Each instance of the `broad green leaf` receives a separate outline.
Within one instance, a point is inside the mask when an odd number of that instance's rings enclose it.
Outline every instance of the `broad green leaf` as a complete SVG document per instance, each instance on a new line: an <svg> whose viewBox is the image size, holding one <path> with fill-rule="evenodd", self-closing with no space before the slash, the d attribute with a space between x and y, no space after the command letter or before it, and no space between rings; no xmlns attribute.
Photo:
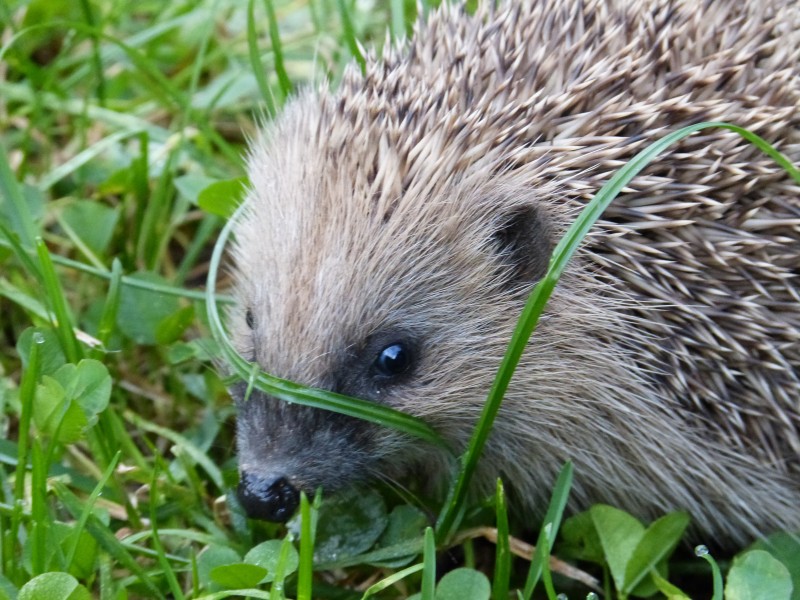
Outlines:
<svg viewBox="0 0 800 600"><path fill-rule="evenodd" d="M66 358L62 350L56 334L50 327L32 327L27 329L21 334L17 343L17 351L22 361L24 369L28 367L28 359L34 334L40 334L43 341L39 349L40 373L44 375L50 375L56 372L60 367L66 363Z"/></svg>
<svg viewBox="0 0 800 600"><path fill-rule="evenodd" d="M68 524L56 521L48 525L45 533L47 541L45 548L46 555L44 563L48 571L57 571L66 569L64 562L65 557L76 536L80 533L79 538L80 550L77 554L69 570L69 574L79 579L85 579L91 577L96 567L95 562L98 555L98 546L96 540L86 531L79 532L74 524ZM30 569L31 562L32 536L26 540L23 550L23 558L26 569Z"/></svg>
<svg viewBox="0 0 800 600"><path fill-rule="evenodd" d="M784 532L779 532L759 541L752 545L751 550L760 549L768 551L774 557L781 561L787 568L792 577L793 587L793 591L792 600L800 600L800 536Z"/></svg>
<svg viewBox="0 0 800 600"><path fill-rule="evenodd" d="M213 582L211 573L215 568L235 564L241 563L242 559L238 552L227 546L223 546L215 544L211 544L201 551L197 557L197 566L198 578L201 586L206 589L212 586Z"/></svg>
<svg viewBox="0 0 800 600"><path fill-rule="evenodd" d="M201 192L214 183L215 179L199 173L190 173L174 179L173 183L180 194L186 199L194 204L198 204L198 199Z"/></svg>
<svg viewBox="0 0 800 600"><path fill-rule="evenodd" d="M18 591L11 581L2 574L0 572L0 600L10 600L18 598Z"/></svg>
<svg viewBox="0 0 800 600"><path fill-rule="evenodd" d="M156 333L156 340L159 345L167 345L179 339L184 332L194 323L195 317L194 306L188 305L167 316L157 324Z"/></svg>
<svg viewBox="0 0 800 600"><path fill-rule="evenodd" d="M99 255L105 252L111 239L119 217L119 209L110 207L95 201L83 200L76 200L65 207L60 216L62 224L70 228L91 251Z"/></svg>
<svg viewBox="0 0 800 600"><path fill-rule="evenodd" d="M247 183L247 179L243 178L237 178L235 179L217 181L209 185L199 193L197 200L198 206L208 213L217 215L226 218L230 218L241 203L245 195Z"/></svg>
<svg viewBox="0 0 800 600"><path fill-rule="evenodd" d="M150 290L127 285L122 287L119 310L117 314L117 324L121 332L138 344L154 345L158 343L158 330L163 321L179 310L179 302L174 296L163 294ZM153 273L141 272L130 276L130 279L167 286L169 282L164 278Z"/></svg>
<svg viewBox="0 0 800 600"><path fill-rule="evenodd" d="M210 572L210 579L228 589L235 589L252 588L259 584L264 579L268 571L264 568L256 565L243 563L235 563L212 568Z"/></svg>
<svg viewBox="0 0 800 600"><path fill-rule="evenodd" d="M268 582L273 580L280 557L281 549L283 545L283 540L273 539L264 542L254 547L244 556L244 563L256 565L265 569L268 572L262 582ZM290 550L284 570L284 577L296 571L299 563L299 556L294 546L289 545Z"/></svg>
<svg viewBox="0 0 800 600"><path fill-rule="evenodd" d="M672 584L664 578L659 575L657 571L652 571L652 578L655 585L660 592L666 596L667 600L692 600L690 597L676 586Z"/></svg>
<svg viewBox="0 0 800 600"><path fill-rule="evenodd" d="M51 377L43 375L42 383L38 385L33 407L33 420L38 430L51 437L55 437L61 443L73 443L81 439L82 434L88 424L88 420L85 413L80 406L69 400L63 387L58 381Z"/></svg>
<svg viewBox="0 0 800 600"><path fill-rule="evenodd" d="M675 512L660 518L650 525L635 548L625 570L625 584L621 591L627 594L634 590L656 566L670 556L679 542L690 521L688 514L680 512Z"/></svg>
<svg viewBox="0 0 800 600"><path fill-rule="evenodd" d="M83 359L77 365L67 364L60 368L53 376L63 387L69 399L76 401L91 421L101 412L107 408L111 393L112 381L107 368L103 363L92 359Z"/></svg>
<svg viewBox="0 0 800 600"><path fill-rule="evenodd" d="M616 588L620 591L624 589L626 569L635 549L643 537L646 529L637 519L625 512L607 505L595 505L589 511L601 542L606 560L612 575Z"/></svg>
<svg viewBox="0 0 800 600"><path fill-rule="evenodd" d="M604 564L604 554L602 545L593 522L591 513L587 510L565 520L561 530L561 539L556 553L563 558L572 558L589 561L598 564Z"/></svg>
<svg viewBox="0 0 800 600"><path fill-rule="evenodd" d="M187 343L178 341L172 344L167 348L167 360L170 365L177 365L192 359L196 357L197 355L195 347Z"/></svg>
<svg viewBox="0 0 800 600"><path fill-rule="evenodd" d="M444 575L437 585L435 596L436 600L489 600L491 592L491 586L487 577L482 573L473 569L463 568L458 568Z"/></svg>
<svg viewBox="0 0 800 600"><path fill-rule="evenodd" d="M383 499L375 490L349 488L335 495L326 497L320 508L318 521L314 556L317 563L332 561L362 553L372 547L386 527L388 522L386 507Z"/></svg>
<svg viewBox="0 0 800 600"><path fill-rule="evenodd" d="M83 586L71 574L60 572L49 572L38 576L26 583L20 591L18 600L92 600L88 590Z"/></svg>
<svg viewBox="0 0 800 600"><path fill-rule="evenodd" d="M752 550L740 555L735 558L728 574L725 589L725 600L749 600L762 598L772 600L790 600L792 596L792 583L791 576L787 568L778 560L763 550Z"/></svg>
<svg viewBox="0 0 800 600"><path fill-rule="evenodd" d="M391 547L404 542L421 539L425 528L428 524L428 520L425 514L417 508L409 505L399 505L392 510L388 517L388 524L378 540L377 545L378 549ZM406 565L416 554L410 554L398 559L375 562L375 565L395 568Z"/></svg>

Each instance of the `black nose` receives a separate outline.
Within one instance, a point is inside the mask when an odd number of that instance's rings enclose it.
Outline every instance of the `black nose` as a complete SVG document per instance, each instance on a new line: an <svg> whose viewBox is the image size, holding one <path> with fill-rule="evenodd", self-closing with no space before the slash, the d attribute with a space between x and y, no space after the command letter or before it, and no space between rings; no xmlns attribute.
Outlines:
<svg viewBox="0 0 800 600"><path fill-rule="evenodd" d="M248 516L252 518L276 522L285 522L293 515L299 503L300 492L291 485L285 477L274 479L264 478L250 473L244 472L241 477L237 493L238 498Z"/></svg>

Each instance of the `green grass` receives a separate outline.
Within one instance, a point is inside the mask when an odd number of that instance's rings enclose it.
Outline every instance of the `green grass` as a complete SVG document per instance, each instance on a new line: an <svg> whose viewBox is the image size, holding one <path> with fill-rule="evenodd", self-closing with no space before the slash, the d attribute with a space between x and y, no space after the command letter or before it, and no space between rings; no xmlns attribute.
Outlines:
<svg viewBox="0 0 800 600"><path fill-rule="evenodd" d="M413 2L393 0L371 10L351 0L162 2L153 0L132 5L116 0L68 2L0 0L0 328L0 518L0 598L322 598L489 597L555 597L556 591L584 598L590 589L552 573L548 556L559 554L558 537L573 472L568 464L555 486L533 559L513 558L503 484L485 507L466 506L465 492L513 370L564 265L602 209L644 164L690 129L672 133L622 169L583 216L582 224L557 247L550 272L529 301L489 396L484 413L434 529L426 511L380 489L341 498L302 500L301 516L287 526L248 522L230 497L237 480L231 403L212 360L226 356L251 383L276 395L373 420L434 442L439 438L424 422L371 404L301 387L253 370L230 351L213 306L207 319L206 278L218 270L213 248L240 183L245 137L254 132L261 114L275 115L294 88L327 79L335 86L347 64L361 60L359 48L408 31L416 9ZM623 599L651 577L653 566L670 556L686 525L680 512L646 526L611 507L596 507L570 521L571 539L601 542L582 558L601 563L604 587ZM624 556L603 532L609 522L637 541L635 556ZM704 597L721 593L721 576L697 558L688 569L704 568ZM743 555L740 573L777 567L759 552ZM444 576L436 560L447 547L464 560ZM482 528L495 528L495 546L474 539ZM667 580L648 584L680 597Z"/></svg>

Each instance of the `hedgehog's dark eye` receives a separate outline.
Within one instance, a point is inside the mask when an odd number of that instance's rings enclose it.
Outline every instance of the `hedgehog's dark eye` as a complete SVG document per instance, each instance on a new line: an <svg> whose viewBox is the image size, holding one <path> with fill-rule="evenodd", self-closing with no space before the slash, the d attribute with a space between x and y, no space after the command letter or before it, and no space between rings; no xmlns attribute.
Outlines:
<svg viewBox="0 0 800 600"><path fill-rule="evenodd" d="M252 330L254 327L254 317L252 311L249 309L247 309L245 317L247 326Z"/></svg>
<svg viewBox="0 0 800 600"><path fill-rule="evenodd" d="M374 367L379 374L387 377L391 377L403 374L409 369L412 363L412 354L409 348L402 343L397 342L384 347L379 353L374 363Z"/></svg>

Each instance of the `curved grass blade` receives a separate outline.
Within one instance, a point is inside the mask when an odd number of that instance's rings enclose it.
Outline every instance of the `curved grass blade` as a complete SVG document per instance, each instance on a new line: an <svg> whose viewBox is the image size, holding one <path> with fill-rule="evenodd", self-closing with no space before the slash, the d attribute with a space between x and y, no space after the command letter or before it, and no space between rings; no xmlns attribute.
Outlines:
<svg viewBox="0 0 800 600"><path fill-rule="evenodd" d="M423 563L418 563L392 574L385 578L374 584L367 589L361 599L365 600L390 587L399 581L410 575L423 569Z"/></svg>
<svg viewBox="0 0 800 600"><path fill-rule="evenodd" d="M273 376L259 370L256 364L250 363L240 356L231 343L226 333L214 298L217 273L225 243L230 235L233 225L241 212L241 207L226 224L214 248L209 268L206 292L206 302L207 314L212 334L225 358L239 377L263 392L281 400L324 409L354 417L393 428L441 447L447 447L440 436L422 420L394 409L371 402L323 390L311 388Z"/></svg>
<svg viewBox="0 0 800 600"><path fill-rule="evenodd" d="M617 195L635 176L669 146L699 130L716 127L734 131L770 156L796 180L800 183L800 171L764 139L738 126L721 122L704 122L682 128L661 138L640 152L614 174L587 205L554 249L547 272L528 298L498 371L467 450L463 456L461 470L448 495L448 501L437 523L437 536L440 542L450 537L457 527L469 484L513 374L530 337L558 280L590 229Z"/></svg>
<svg viewBox="0 0 800 600"><path fill-rule="evenodd" d="M723 578L718 564L710 554L709 550L705 545L700 545L695 548L695 555L704 559L710 564L712 572L713 590L712 600L723 600Z"/></svg>
<svg viewBox="0 0 800 600"><path fill-rule="evenodd" d="M208 298L205 291L188 290L183 288L146 281L122 275L120 282L124 285L157 293L205 302ZM0 247L13 250L18 259L25 265L30 274L41 280L38 266L30 257L34 254L33 250L23 248L13 233L0 222L0 234L7 239L0 238ZM53 263L104 279L111 281L115 276L113 272L58 255L51 255L50 258ZM216 302L227 304L232 303L233 299L226 295L220 294L216 296Z"/></svg>

